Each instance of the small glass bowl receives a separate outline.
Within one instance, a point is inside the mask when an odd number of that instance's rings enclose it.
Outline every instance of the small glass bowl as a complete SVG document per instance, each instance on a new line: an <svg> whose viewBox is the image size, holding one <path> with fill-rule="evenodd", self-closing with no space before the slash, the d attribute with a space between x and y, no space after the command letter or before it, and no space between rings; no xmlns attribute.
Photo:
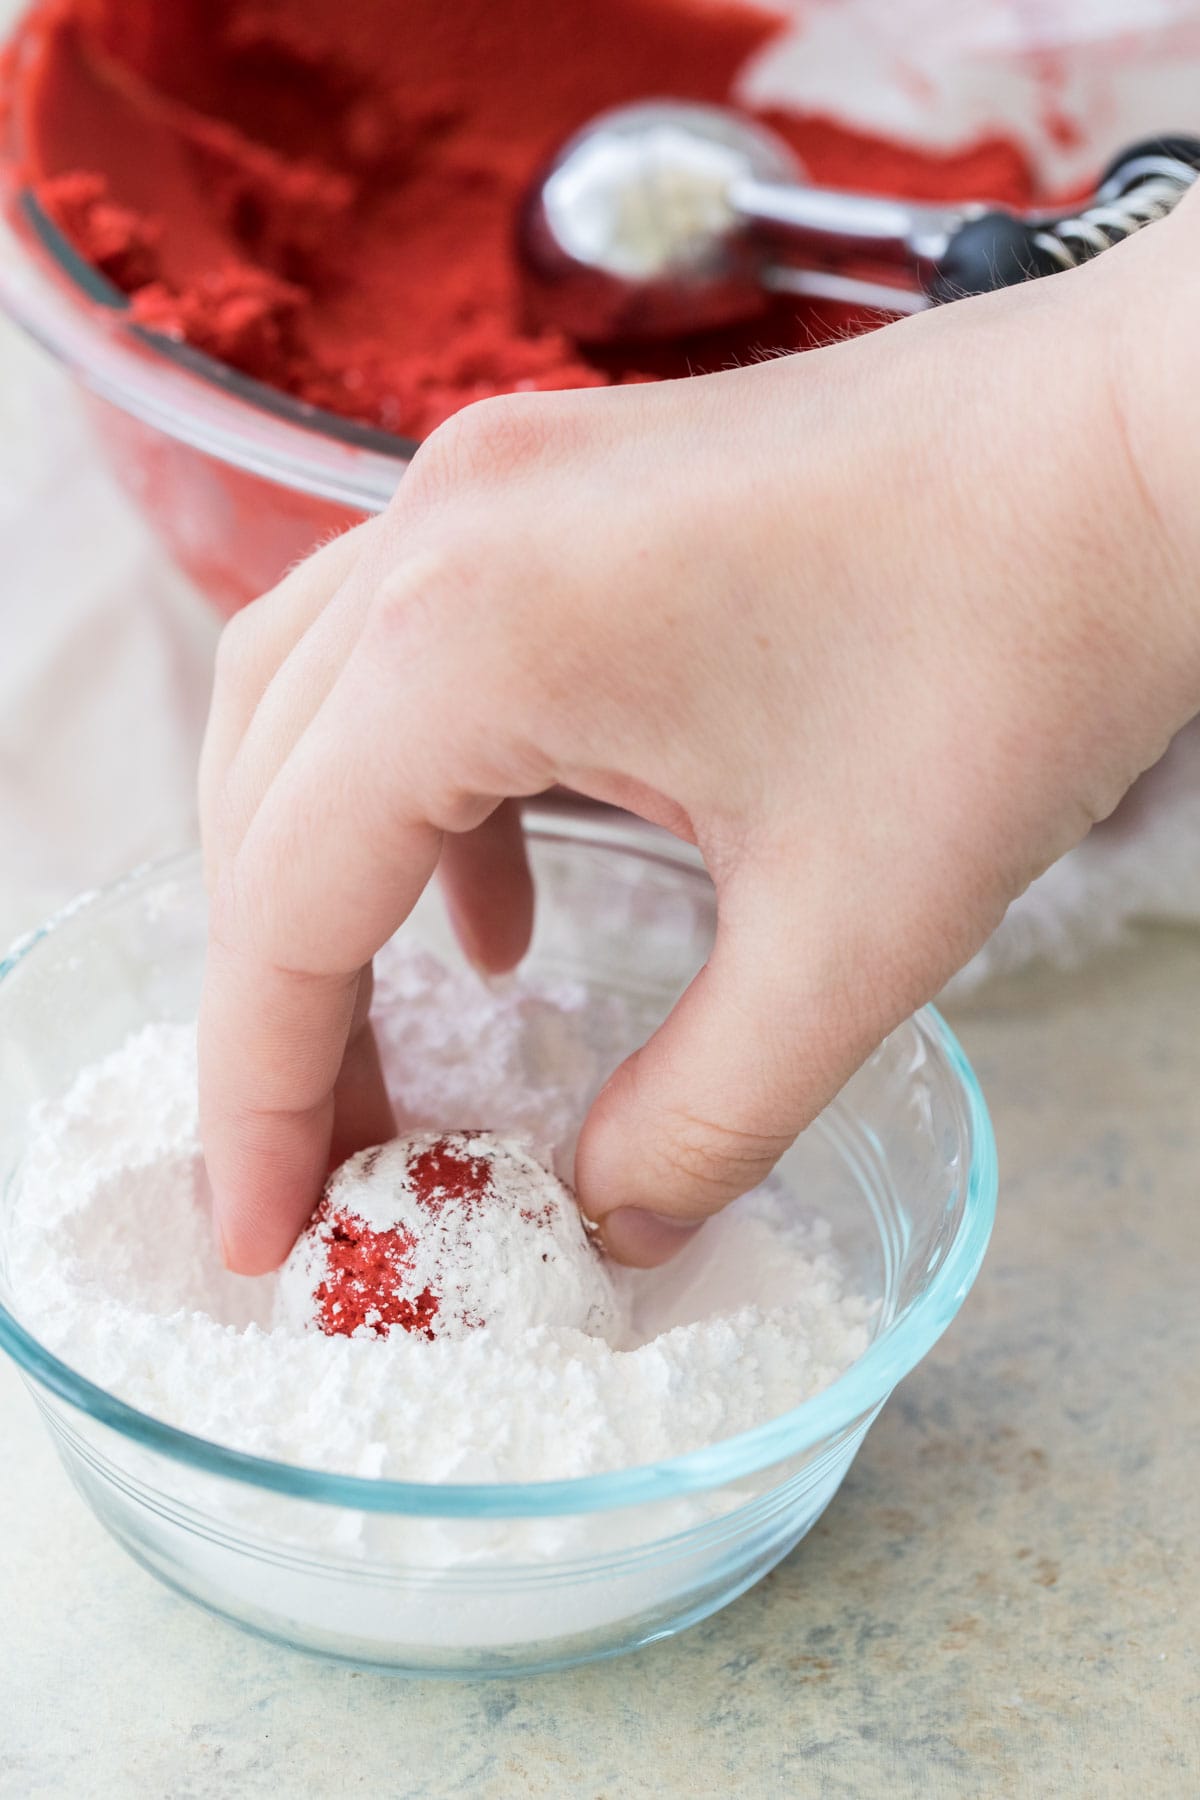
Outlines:
<svg viewBox="0 0 1200 1800"><path fill-rule="evenodd" d="M851 1287L877 1304L867 1352L827 1389L786 1415L668 1461L584 1478L529 1484L435 1486L337 1475L240 1454L145 1415L90 1382L40 1345L10 1284L4 1238L35 1103L62 1095L77 1074L147 1022L195 1016L206 914L197 858L189 856L136 872L111 890L75 903L0 963L0 1344L20 1365L74 1483L105 1526L146 1568L217 1614L288 1644L352 1663L410 1673L495 1674L540 1671L623 1651L676 1631L728 1603L785 1556L828 1506L878 1409L953 1319L978 1270L992 1226L997 1180L993 1134L977 1082L946 1024L928 1008L895 1032L784 1159L779 1172L798 1214L827 1218ZM547 808L527 816L540 908L529 971L583 980L596 995L619 991L649 1031L706 957L715 918L712 888L689 851L650 829ZM445 958L456 954L439 895L430 890L404 931Z"/></svg>

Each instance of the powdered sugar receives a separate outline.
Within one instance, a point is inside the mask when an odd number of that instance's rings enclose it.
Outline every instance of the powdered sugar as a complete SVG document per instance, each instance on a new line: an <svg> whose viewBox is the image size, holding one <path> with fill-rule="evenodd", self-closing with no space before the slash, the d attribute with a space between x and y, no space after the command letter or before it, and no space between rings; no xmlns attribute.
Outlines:
<svg viewBox="0 0 1200 1800"><path fill-rule="evenodd" d="M224 1271L213 1243L197 1135L194 1030L183 1024L152 1024L81 1076L65 1099L39 1115L12 1213L6 1260L20 1316L53 1352L135 1406L209 1439L280 1460L351 1473L425 1481L543 1480L617 1469L688 1451L750 1427L797 1404L832 1381L867 1345L873 1308L847 1288L826 1234L800 1221L783 1187L768 1184L706 1227L667 1271L612 1271L613 1308L585 1318L590 1330L520 1312L434 1343L402 1331L383 1339L313 1334L279 1311L280 1277L245 1280ZM421 951L395 945L381 958L377 985L382 1055L401 1119L440 1132L480 1122L528 1139L569 1174L570 1145L590 1097L639 1029L622 1001L564 981L489 986Z"/></svg>

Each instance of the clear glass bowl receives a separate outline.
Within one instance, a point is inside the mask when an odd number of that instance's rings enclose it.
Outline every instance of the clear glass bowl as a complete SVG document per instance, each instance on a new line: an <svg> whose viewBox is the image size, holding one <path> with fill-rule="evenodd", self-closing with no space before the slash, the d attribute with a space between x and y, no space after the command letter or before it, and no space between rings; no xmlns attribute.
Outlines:
<svg viewBox="0 0 1200 1800"><path fill-rule="evenodd" d="M432 1486L335 1475L244 1455L176 1430L93 1385L39 1344L9 1283L4 1234L35 1103L62 1094L77 1073L147 1022L195 1015L206 912L197 860L191 856L135 873L109 892L81 899L0 963L0 1343L19 1363L75 1485L115 1538L158 1577L220 1615L273 1638L355 1664L423 1674L527 1673L620 1652L674 1632L731 1601L787 1554L829 1504L878 1409L953 1319L978 1270L992 1225L997 1181L993 1136L980 1090L960 1049L939 1016L928 1009L896 1031L783 1161L780 1172L797 1211L827 1218L853 1286L878 1304L868 1351L830 1387L789 1414L669 1461L586 1478L535 1484ZM706 957L715 917L711 885L689 852L650 829L547 809L528 816L540 908L530 970L580 978L599 994L620 990L648 1031ZM444 956L455 955L441 900L431 890L404 931Z"/></svg>

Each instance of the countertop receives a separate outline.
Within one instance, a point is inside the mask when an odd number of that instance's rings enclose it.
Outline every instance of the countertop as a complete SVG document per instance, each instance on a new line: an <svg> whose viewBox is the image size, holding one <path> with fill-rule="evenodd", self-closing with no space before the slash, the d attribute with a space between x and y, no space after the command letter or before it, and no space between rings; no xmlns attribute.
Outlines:
<svg viewBox="0 0 1200 1800"><path fill-rule="evenodd" d="M950 1333L893 1397L823 1521L777 1571L726 1611L677 1638L615 1661L545 1678L487 1683L411 1683L324 1666L240 1634L160 1587L110 1542L70 1489L14 1370L0 1369L0 1795L29 1800L369 1795L396 1800L624 1800L625 1796L926 1800L1059 1796L1185 1800L1200 1794L1200 1305L1200 934L1158 930L1072 975L1032 972L990 987L953 1012L994 1110L1003 1172L998 1228L980 1280Z"/></svg>

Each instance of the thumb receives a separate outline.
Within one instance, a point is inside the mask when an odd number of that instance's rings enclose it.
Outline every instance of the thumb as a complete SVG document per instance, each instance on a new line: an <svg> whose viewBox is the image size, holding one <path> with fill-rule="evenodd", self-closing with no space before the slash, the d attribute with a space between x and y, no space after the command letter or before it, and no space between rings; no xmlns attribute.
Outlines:
<svg viewBox="0 0 1200 1800"><path fill-rule="evenodd" d="M885 1015L879 994L867 1005L860 959L849 957L836 912L808 908L798 889L770 892L757 887L747 895L722 894L713 954L660 1029L618 1069L597 1099L581 1134L575 1162L581 1210L600 1225L603 1245L616 1260L644 1268L672 1257L703 1221L766 1177L778 1159L895 1022Z"/></svg>

